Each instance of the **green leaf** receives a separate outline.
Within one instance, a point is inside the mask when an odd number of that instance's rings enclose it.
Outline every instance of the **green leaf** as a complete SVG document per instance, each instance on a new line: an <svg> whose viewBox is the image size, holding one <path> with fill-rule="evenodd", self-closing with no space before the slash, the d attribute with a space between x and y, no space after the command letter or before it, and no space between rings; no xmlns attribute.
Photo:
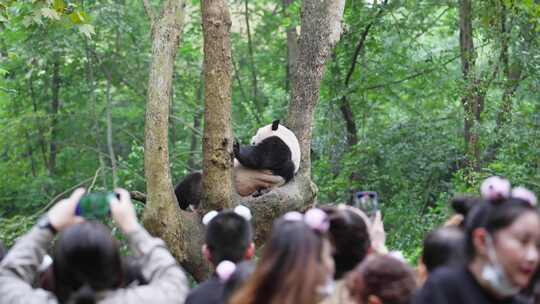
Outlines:
<svg viewBox="0 0 540 304"><path fill-rule="evenodd" d="M81 33L87 37L87 38L91 38L91 35L95 34L95 30L93 26L90 24L85 24L78 26L80 33Z"/></svg>
<svg viewBox="0 0 540 304"><path fill-rule="evenodd" d="M88 21L88 17L86 13L82 11L75 11L69 15L71 20L74 24L82 24Z"/></svg>
<svg viewBox="0 0 540 304"><path fill-rule="evenodd" d="M66 6L65 2L62 0L54 0L53 2L53 6L56 11L61 14L64 13Z"/></svg>
<svg viewBox="0 0 540 304"><path fill-rule="evenodd" d="M41 15L47 18L54 20L60 20L60 16L57 11L54 10L50 8L42 8L41 11Z"/></svg>

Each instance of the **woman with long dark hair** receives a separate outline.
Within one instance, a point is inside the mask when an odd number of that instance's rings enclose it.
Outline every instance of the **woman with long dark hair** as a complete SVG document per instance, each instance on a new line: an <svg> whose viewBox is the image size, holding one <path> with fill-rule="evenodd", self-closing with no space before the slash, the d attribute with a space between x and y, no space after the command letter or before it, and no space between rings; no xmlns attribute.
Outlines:
<svg viewBox="0 0 540 304"><path fill-rule="evenodd" d="M238 291L233 295L230 304L316 304L324 295L328 293L327 284L332 281L333 271L333 262L331 254L331 246L324 236L328 226L326 214L318 209L310 209L305 216L298 213L289 213L274 222L271 236L265 247L263 254L251 279Z"/></svg>
<svg viewBox="0 0 540 304"><path fill-rule="evenodd" d="M118 244L107 227L97 222L88 222L76 215L77 204L84 193L84 189L78 189L70 197L59 202L42 218L34 228L19 240L7 254L0 267L0 303L38 304L75 303L179 303L184 302L188 289L185 275L165 246L162 240L151 237L145 229L138 223L134 209L127 191L123 189L116 189L119 199L111 199L110 206L111 216L126 238L134 254L139 258L142 274L146 280L147 285L128 288L122 288L124 275ZM53 292L33 288L32 284L37 276L37 269L57 231L61 232L53 253Z"/></svg>

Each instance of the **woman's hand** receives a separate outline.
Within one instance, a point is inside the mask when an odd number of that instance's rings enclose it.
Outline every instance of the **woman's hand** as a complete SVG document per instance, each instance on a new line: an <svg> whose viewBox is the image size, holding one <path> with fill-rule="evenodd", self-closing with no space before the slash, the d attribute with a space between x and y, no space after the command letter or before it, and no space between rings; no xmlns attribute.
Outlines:
<svg viewBox="0 0 540 304"><path fill-rule="evenodd" d="M61 231L70 226L77 223L84 221L82 217L76 215L76 211L77 205L81 198L85 192L85 188L79 188L72 192L70 198L63 199L56 203L48 212L47 216L51 224L57 231Z"/></svg>
<svg viewBox="0 0 540 304"><path fill-rule="evenodd" d="M116 223L119 228L126 234L136 229L139 225L136 215L135 209L130 198L129 192L122 188L118 188L114 191L119 195L119 199L115 198L111 200L110 205L112 218Z"/></svg>

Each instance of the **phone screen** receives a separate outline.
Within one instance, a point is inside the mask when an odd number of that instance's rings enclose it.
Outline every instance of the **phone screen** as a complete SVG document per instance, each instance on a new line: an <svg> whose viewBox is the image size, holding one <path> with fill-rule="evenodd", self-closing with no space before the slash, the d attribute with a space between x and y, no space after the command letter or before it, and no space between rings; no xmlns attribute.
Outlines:
<svg viewBox="0 0 540 304"><path fill-rule="evenodd" d="M368 217L373 218L379 209L378 196L377 192L371 191L360 191L355 193L354 200L354 207L358 208L364 212Z"/></svg>

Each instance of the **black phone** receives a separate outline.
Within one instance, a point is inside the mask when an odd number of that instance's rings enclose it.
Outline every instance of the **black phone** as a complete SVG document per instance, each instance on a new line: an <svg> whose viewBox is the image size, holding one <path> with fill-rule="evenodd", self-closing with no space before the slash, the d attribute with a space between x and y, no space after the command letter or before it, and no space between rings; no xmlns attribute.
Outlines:
<svg viewBox="0 0 540 304"><path fill-rule="evenodd" d="M359 191L354 194L354 207L358 208L363 211L366 215L372 219L374 218L376 214L379 209L378 196L377 192L373 191Z"/></svg>

